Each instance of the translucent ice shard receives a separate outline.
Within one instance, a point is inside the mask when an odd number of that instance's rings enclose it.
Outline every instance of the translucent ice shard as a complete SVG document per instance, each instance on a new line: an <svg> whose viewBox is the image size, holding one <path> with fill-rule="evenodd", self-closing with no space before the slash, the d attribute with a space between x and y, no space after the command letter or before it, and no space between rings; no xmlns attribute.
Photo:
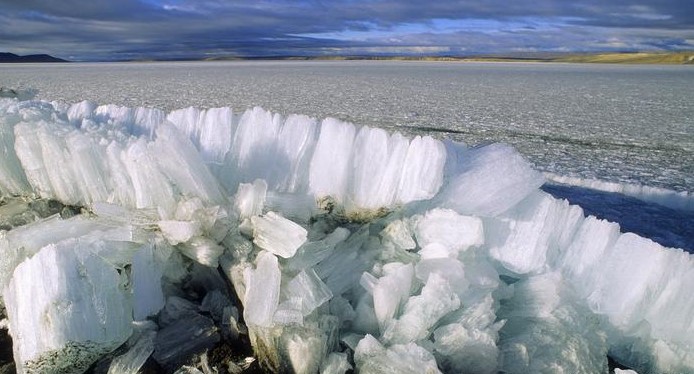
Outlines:
<svg viewBox="0 0 694 374"><path fill-rule="evenodd" d="M134 333L127 341L128 351L114 359L108 369L108 374L137 374L148 358L153 353L156 336L156 324L151 321L141 322L136 324Z"/></svg>
<svg viewBox="0 0 694 374"><path fill-rule="evenodd" d="M273 316L278 305L279 299L281 276L277 258L270 252L263 251L259 253L256 261L257 265L255 269L251 272L249 281L246 287L244 302L244 317L248 326L272 326Z"/></svg>
<svg viewBox="0 0 694 374"><path fill-rule="evenodd" d="M297 250L307 239L307 230L295 223L273 212L268 212L265 216L253 217L251 219L253 226L254 243L261 248L269 251L281 257L286 258L293 257Z"/></svg>
<svg viewBox="0 0 694 374"><path fill-rule="evenodd" d="M333 296L331 291L312 269L302 271L287 284L287 296L290 298L298 298L301 302L301 310L304 316L309 314L318 307L325 303Z"/></svg>

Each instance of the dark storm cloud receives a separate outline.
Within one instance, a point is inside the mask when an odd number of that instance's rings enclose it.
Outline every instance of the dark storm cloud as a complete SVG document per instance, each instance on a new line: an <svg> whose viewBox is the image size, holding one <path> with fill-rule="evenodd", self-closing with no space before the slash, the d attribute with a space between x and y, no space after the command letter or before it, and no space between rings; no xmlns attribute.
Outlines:
<svg viewBox="0 0 694 374"><path fill-rule="evenodd" d="M451 52L502 52L526 49L533 50L678 49L694 48L694 3L689 0L602 1L592 0L561 1L531 0L483 0L465 1L443 0L433 2L384 0L306 1L124 0L0 0L0 49L18 53L49 53L67 58L88 59L123 59L157 57L203 57L209 55L296 55L352 52L377 53L379 49L396 53L428 53L432 51Z"/></svg>

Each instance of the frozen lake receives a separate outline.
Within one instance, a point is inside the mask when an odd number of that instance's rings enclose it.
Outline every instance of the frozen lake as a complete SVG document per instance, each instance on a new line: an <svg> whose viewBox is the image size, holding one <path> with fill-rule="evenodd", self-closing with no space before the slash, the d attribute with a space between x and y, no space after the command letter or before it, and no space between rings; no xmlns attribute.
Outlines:
<svg viewBox="0 0 694 374"><path fill-rule="evenodd" d="M219 62L48 64L4 65L0 71L0 85L29 87L39 89L38 98L71 102L91 100L101 104L112 103L131 107L148 106L169 110L190 106L205 108L228 106L240 110L256 106L285 114L300 113L320 118L334 117L358 124L395 129L408 134L426 133L462 141L472 145L493 141L509 142L525 154L538 169L563 175L661 187L679 191L694 191L694 69L690 66L651 66L508 63L463 63L375 61L307 61L255 62Z"/></svg>

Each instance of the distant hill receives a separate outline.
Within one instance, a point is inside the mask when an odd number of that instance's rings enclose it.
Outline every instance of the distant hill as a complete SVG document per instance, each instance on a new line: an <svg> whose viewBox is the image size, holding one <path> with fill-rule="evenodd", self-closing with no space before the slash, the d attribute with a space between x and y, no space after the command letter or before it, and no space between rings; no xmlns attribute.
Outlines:
<svg viewBox="0 0 694 374"><path fill-rule="evenodd" d="M694 64L694 52L672 52L668 53L662 52L636 52L634 53L611 53L576 55L570 55L554 59L554 61L561 62L594 63L611 63L634 64Z"/></svg>
<svg viewBox="0 0 694 374"><path fill-rule="evenodd" d="M694 51L688 52L634 52L612 53L587 53L545 54L530 54L522 56L478 56L463 58L463 60L470 61L487 61L510 62L518 61L525 62L553 62L576 63L594 63L617 64L694 64Z"/></svg>
<svg viewBox="0 0 694 374"><path fill-rule="evenodd" d="M4 53L0 52L0 63L30 63L57 62L69 62L69 61L54 57L46 54L42 54L28 55L22 56L11 53Z"/></svg>

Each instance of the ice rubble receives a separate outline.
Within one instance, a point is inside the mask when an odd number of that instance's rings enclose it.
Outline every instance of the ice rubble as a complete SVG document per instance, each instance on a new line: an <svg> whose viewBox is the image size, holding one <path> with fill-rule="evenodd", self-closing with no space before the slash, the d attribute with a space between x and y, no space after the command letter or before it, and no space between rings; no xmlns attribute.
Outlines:
<svg viewBox="0 0 694 374"><path fill-rule="evenodd" d="M173 372L199 352L249 340L262 369L273 371L343 373L353 368L362 373L440 372L509 373L561 372L591 373L608 372L607 356L642 373L694 373L694 301L689 296L694 277L693 256L628 233L620 234L618 225L584 216L582 209L537 190L544 180L510 147L498 144L473 149L424 137L409 138L328 118L321 122L297 114L284 118L256 107L239 115L226 108L203 110L188 108L167 114L155 109L1 99L0 110L0 213L19 223L0 231L0 284L19 372L81 372L94 363L110 366L109 372L136 372L150 356L162 370ZM80 215L34 215L26 198L84 207ZM206 355L202 371L210 372ZM240 368L229 359L227 368Z"/></svg>

